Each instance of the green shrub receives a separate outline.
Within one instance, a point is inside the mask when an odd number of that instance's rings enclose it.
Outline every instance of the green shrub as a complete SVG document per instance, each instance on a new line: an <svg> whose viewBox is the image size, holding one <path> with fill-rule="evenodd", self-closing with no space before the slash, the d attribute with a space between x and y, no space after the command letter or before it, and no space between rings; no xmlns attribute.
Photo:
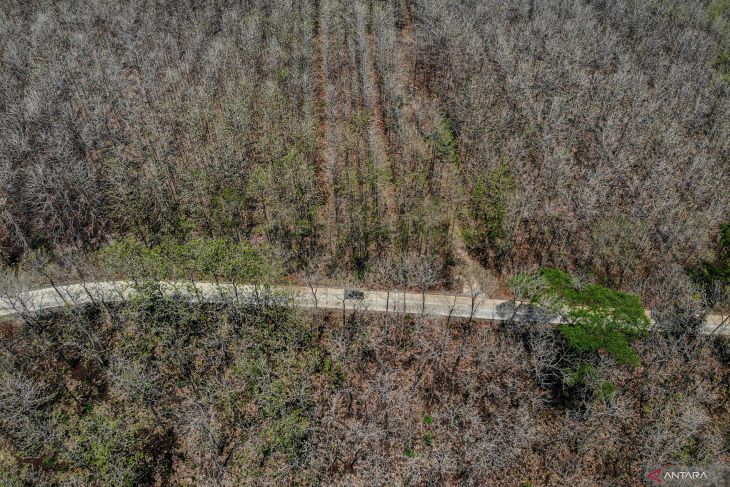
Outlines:
<svg viewBox="0 0 730 487"><path fill-rule="evenodd" d="M101 250L99 256L102 266L115 275L146 280L185 279L213 279L236 283L247 282L270 282L278 276L279 267L265 256L263 252L247 243L224 239L197 238L184 243L179 243L171 239L165 239L155 246L146 246L134 239L123 239Z"/></svg>
<svg viewBox="0 0 730 487"><path fill-rule="evenodd" d="M616 393L616 389L615 385L611 382L606 380L601 380L598 384L594 390L594 395L597 399L605 401L610 401L614 397Z"/></svg>
<svg viewBox="0 0 730 487"><path fill-rule="evenodd" d="M425 445L430 447L433 443L434 437L433 433L429 432L427 432L422 435L422 439Z"/></svg>
<svg viewBox="0 0 730 487"><path fill-rule="evenodd" d="M564 322L557 329L563 335L573 351L579 355L588 355L603 351L620 363L627 364L636 364L639 358L630 345L634 339L646 333L650 322L638 296L632 294L614 290L593 283L581 284L569 274L554 268L542 268L534 274L517 275L509 284L538 305L544 305L561 314ZM523 282L531 282L531 286L523 286Z"/></svg>
<svg viewBox="0 0 730 487"><path fill-rule="evenodd" d="M126 425L104 406L95 408L72 425L68 439L67 450L61 453L63 463L84 465L88 468L90 477L90 485L102 480L106 485L137 486L146 473L147 466L144 449L144 436L138 425Z"/></svg>
<svg viewBox="0 0 730 487"><path fill-rule="evenodd" d="M638 364L638 356L634 350L630 347L630 343L626 337L619 332L580 325L573 325L563 324L558 328L570 345L572 349L579 353L594 353L600 350L603 350L613 357L617 362L624 364Z"/></svg>
<svg viewBox="0 0 730 487"><path fill-rule="evenodd" d="M459 162L459 158L457 137L454 129L450 121L446 117L442 118L437 131L435 139L436 151L436 155L440 161L447 163L455 164Z"/></svg>
<svg viewBox="0 0 730 487"><path fill-rule="evenodd" d="M24 466L20 464L15 456L9 451L0 448L0 484L4 487L21 487L28 484L22 479L28 475L28 466Z"/></svg>
<svg viewBox="0 0 730 487"><path fill-rule="evenodd" d="M504 246L505 235L503 229L503 224L509 201L515 189L515 183L506 164L500 164L495 169L476 181L470 195L469 218L469 225L464 228L462 236L468 249L479 255L482 261L486 264L489 256L494 254L498 257L505 251Z"/></svg>
<svg viewBox="0 0 730 487"><path fill-rule="evenodd" d="M715 255L713 260L704 261L703 263L690 271L690 274L693 278L704 290L710 300L710 304L714 306L719 303L714 302L714 297L713 288L717 288L730 290L730 223L721 224L715 247Z"/></svg>
<svg viewBox="0 0 730 487"><path fill-rule="evenodd" d="M312 250L316 245L321 226L317 221L317 213L320 205L321 189L317 185L313 167L306 158L304 147L291 146L283 156L274 160L269 164L258 166L254 169L248 182L247 193L251 195L262 214L262 228L270 244L278 244L289 250L296 256Z"/></svg>
<svg viewBox="0 0 730 487"><path fill-rule="evenodd" d="M730 0L712 0L707 7L707 13L709 18L713 23L722 41L716 55L713 66L721 82L730 84L730 48L727 47L730 42Z"/></svg>
<svg viewBox="0 0 730 487"><path fill-rule="evenodd" d="M578 285L573 277L562 271L552 268L544 268L539 271L539 275L545 284L544 289L535 297L538 301L542 298L556 299L568 308L567 320L575 324L581 324L592 327L612 329L632 337L638 336L645 331L649 324L649 319L639 297L633 294L618 291L595 284Z"/></svg>
<svg viewBox="0 0 730 487"><path fill-rule="evenodd" d="M571 387L585 387L591 389L595 400L604 401L609 401L616 395L616 387L612 382L600 378L598 370L592 365L586 362L580 362L578 366L575 370L569 368L564 370L564 384Z"/></svg>
<svg viewBox="0 0 730 487"><path fill-rule="evenodd" d="M565 377L564 381L567 385L571 386L587 384L590 378L596 374L595 368L590 364L582 362L576 370L567 369L563 371Z"/></svg>

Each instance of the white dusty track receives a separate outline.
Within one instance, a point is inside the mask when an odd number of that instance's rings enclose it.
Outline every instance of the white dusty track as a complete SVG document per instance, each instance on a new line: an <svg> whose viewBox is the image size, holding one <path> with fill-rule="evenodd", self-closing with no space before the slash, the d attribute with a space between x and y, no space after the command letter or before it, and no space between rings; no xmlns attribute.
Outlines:
<svg viewBox="0 0 730 487"><path fill-rule="evenodd" d="M159 284L161 290L167 295L208 302L219 301L224 295L244 300L252 300L259 296L279 296L286 302L296 307L335 310L419 314L434 316L503 321L516 317L521 320L540 317L545 321L559 323L560 319L531 306L516 306L514 301L490 299L482 295L475 296L389 291L363 290L364 299L344 299L344 288L321 287L275 286L266 288L249 285L218 284L203 282L193 284L180 282L165 282ZM136 290L132 282L114 281L59 286L29 291L21 290L4 297L0 297L0 320L23 314L88 304L118 303L132 297ZM700 332L706 334L730 334L730 320L727 316L709 315Z"/></svg>

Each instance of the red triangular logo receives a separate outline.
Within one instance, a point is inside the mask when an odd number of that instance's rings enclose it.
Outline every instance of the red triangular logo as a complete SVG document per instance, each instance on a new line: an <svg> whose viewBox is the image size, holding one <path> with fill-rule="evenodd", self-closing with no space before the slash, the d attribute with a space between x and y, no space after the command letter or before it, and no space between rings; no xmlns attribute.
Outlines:
<svg viewBox="0 0 730 487"><path fill-rule="evenodd" d="M658 483L661 483L661 470L662 469L658 468L657 469L651 472L646 476Z"/></svg>

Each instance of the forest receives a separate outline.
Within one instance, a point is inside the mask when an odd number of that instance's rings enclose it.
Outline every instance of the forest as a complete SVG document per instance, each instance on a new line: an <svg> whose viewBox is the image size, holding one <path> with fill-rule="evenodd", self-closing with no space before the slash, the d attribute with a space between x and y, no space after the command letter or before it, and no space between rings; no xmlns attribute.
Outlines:
<svg viewBox="0 0 730 487"><path fill-rule="evenodd" d="M0 304L29 289L98 281L129 280L137 292L129 300L0 318L0 486L418 485L575 486L642 485L647 472L663 465L727 465L730 461L730 341L720 333L702 336L697 328L711 312L730 328L730 0L696 0L5 0L0 6ZM276 284L471 294L533 303L562 317L561 326L519 314L501 323L407 314L343 313L293 309L282 295L247 302L230 296L215 303L191 302L162 293L159 283L165 281L256 283L269 293Z"/></svg>

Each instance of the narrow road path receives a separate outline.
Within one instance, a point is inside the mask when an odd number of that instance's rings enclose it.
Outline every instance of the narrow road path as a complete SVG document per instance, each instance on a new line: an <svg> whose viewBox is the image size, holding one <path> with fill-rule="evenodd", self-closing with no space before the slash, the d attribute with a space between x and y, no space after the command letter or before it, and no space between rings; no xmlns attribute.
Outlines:
<svg viewBox="0 0 730 487"><path fill-rule="evenodd" d="M165 282L159 284L166 295L208 302L220 301L224 297L236 297L243 300L254 300L263 296L272 296L286 305L304 308L369 312L378 312L463 318L478 320L506 321L514 318L519 320L532 319L559 323L560 319L530 305L516 305L514 301L490 299L482 295L453 295L445 294L366 290L362 291L362 299L345 299L345 290L341 288L325 287L275 286L268 288L250 285L217 284L197 281L194 288L190 283L178 282ZM88 304L119 303L130 298L136 293L133 283L124 281L77 284L20 292L12 296L0 297L0 319L8 319L16 315ZM730 316L709 315L700 333L730 335Z"/></svg>

